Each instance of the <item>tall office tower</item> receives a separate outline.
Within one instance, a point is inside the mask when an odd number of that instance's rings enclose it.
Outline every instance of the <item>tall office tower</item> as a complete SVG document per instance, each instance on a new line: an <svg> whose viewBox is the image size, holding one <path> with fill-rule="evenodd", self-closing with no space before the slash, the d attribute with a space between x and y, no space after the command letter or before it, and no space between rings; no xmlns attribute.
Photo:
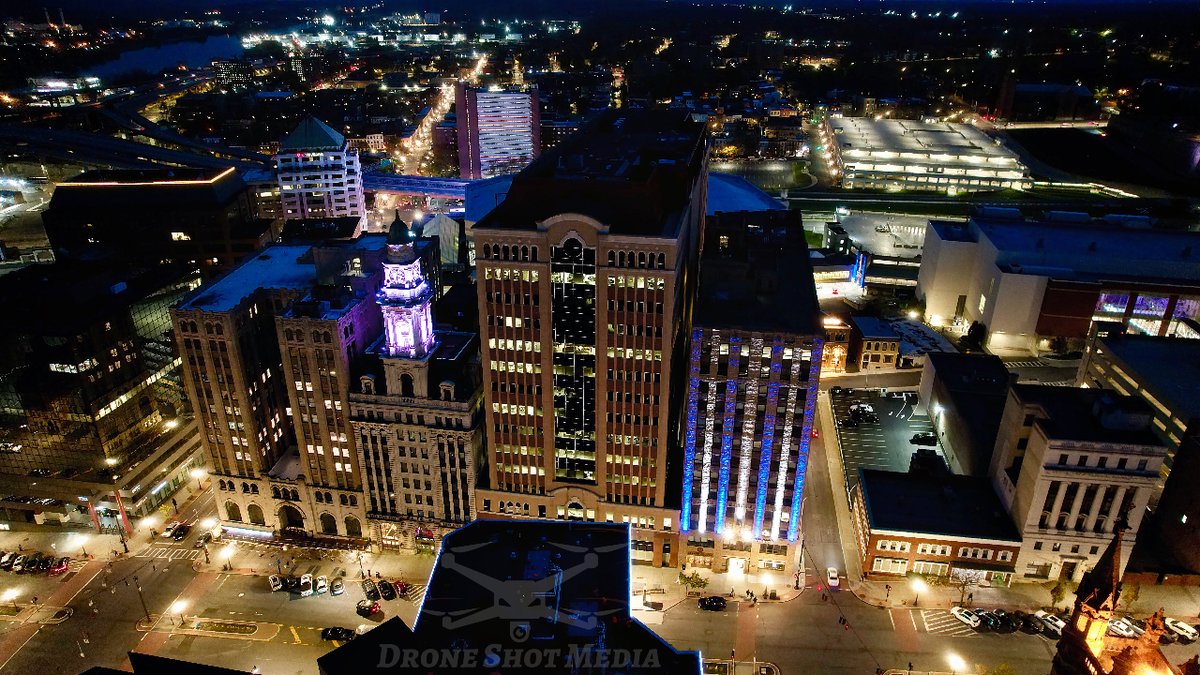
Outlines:
<svg viewBox="0 0 1200 675"><path fill-rule="evenodd" d="M823 341L819 310L803 228L798 211L717 214L706 222L699 295L690 346L680 530L688 536L686 563L719 571L781 570L790 575L798 561L803 490L819 378Z"/></svg>
<svg viewBox="0 0 1200 675"><path fill-rule="evenodd" d="M476 179L516 173L525 167L540 154L540 109L537 88L485 89L470 88L460 83L456 91L456 107L460 177Z"/></svg>
<svg viewBox="0 0 1200 675"><path fill-rule="evenodd" d="M483 463L482 395L477 334L434 329L434 290L429 260L420 258L401 223L392 229L383 266L383 284L375 297L383 316L382 336L370 346L357 368L357 390L350 394L351 416L363 471L371 538L386 548L433 546L437 536L473 520L476 478Z"/></svg>
<svg viewBox="0 0 1200 675"><path fill-rule="evenodd" d="M213 59L212 66L216 75L217 84L224 87L246 86L253 82L255 76L254 69L249 61L242 59Z"/></svg>
<svg viewBox="0 0 1200 675"><path fill-rule="evenodd" d="M482 330L490 488L479 493L479 513L629 523L634 526L634 558L664 565L678 565L678 552L670 551L678 518L678 468L667 465L680 454L686 383L672 374L686 366L687 329L691 322L701 225L706 203L707 150L702 127L676 111L620 110L605 113L516 176L505 201L475 225L478 291Z"/></svg>
<svg viewBox="0 0 1200 675"><path fill-rule="evenodd" d="M380 332L381 318L374 300L386 238L379 234L320 245L277 245L265 249L223 277L193 293L171 312L185 364L187 392L197 414L218 492L219 515L224 523L254 536L288 535L362 538L365 513L362 501L360 463L349 416L351 364Z"/></svg>
<svg viewBox="0 0 1200 675"><path fill-rule="evenodd" d="M365 221L366 212L358 152L350 150L345 137L314 117L309 116L281 142L279 152L275 155L276 169L281 192L284 220L356 217Z"/></svg>

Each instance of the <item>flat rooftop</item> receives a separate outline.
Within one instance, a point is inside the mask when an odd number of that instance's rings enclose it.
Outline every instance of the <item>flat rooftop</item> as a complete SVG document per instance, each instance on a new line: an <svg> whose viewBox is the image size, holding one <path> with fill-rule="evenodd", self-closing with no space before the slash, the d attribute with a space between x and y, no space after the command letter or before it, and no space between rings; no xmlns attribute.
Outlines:
<svg viewBox="0 0 1200 675"><path fill-rule="evenodd" d="M995 540L1020 543L1021 536L994 491L989 478L946 474L938 475L859 469L859 483L871 529Z"/></svg>
<svg viewBox="0 0 1200 675"><path fill-rule="evenodd" d="M1136 227L1124 227L1101 220L1089 220L1085 222L1059 222L1043 220L1017 220L973 217L967 224L933 220L929 224L941 239L962 242L978 242L985 237L997 250L997 265L1006 271L1044 276L1056 279L1085 281L1126 280L1186 282L1190 285L1200 285L1200 233Z"/></svg>
<svg viewBox="0 0 1200 675"><path fill-rule="evenodd" d="M1148 404L1138 397L1122 395L1114 391L1101 389L1023 384L1015 384L1012 390L1023 403L1038 405L1048 413L1050 419L1041 419L1034 423L1043 429L1049 439L1088 442L1104 442L1151 446L1164 446L1162 442L1149 426L1149 421L1152 411ZM1136 429L1106 428L1093 410L1098 402L1112 409L1118 409L1127 414L1145 416L1147 423L1146 428Z"/></svg>
<svg viewBox="0 0 1200 675"><path fill-rule="evenodd" d="M844 160L849 162L856 158L893 159L917 162L936 162L947 165L1019 165L1016 154L994 141L981 131L970 124L932 123L922 121L843 117L830 119L829 123Z"/></svg>
<svg viewBox="0 0 1200 675"><path fill-rule="evenodd" d="M1176 416L1186 422L1200 417L1200 398L1197 394L1197 384L1200 380L1200 340L1127 334L1112 334L1099 340L1102 349L1123 365L1129 376L1157 399Z"/></svg>
<svg viewBox="0 0 1200 675"><path fill-rule="evenodd" d="M416 623L411 629L397 616L318 659L319 670L327 675L385 672L540 673L580 673L607 672L700 675L701 665L698 652L678 652L630 614L629 529L627 525L583 522L477 520L444 537ZM488 651L525 650L559 650L555 663L542 661L535 667L504 667L487 659ZM379 657L385 644L399 650L431 651L430 658L454 658L454 662L439 661L418 670L384 665ZM598 667L595 660L573 663L568 653L610 657L617 649L640 653L639 662L615 669Z"/></svg>
<svg viewBox="0 0 1200 675"><path fill-rule="evenodd" d="M107 169L87 171L57 185L48 207L47 212L77 212L105 220L121 217L136 216L136 211L152 208L167 208L177 210L200 207L215 208L229 203L247 189L235 168L224 169L205 169L183 168L136 170Z"/></svg>
<svg viewBox="0 0 1200 675"><path fill-rule="evenodd" d="M860 316L852 316L849 321L862 333L864 338L869 339L899 340L900 336L891 326L889 322L876 317Z"/></svg>
<svg viewBox="0 0 1200 675"><path fill-rule="evenodd" d="M607 110L516 175L503 201L475 225L475 229L537 229L539 221L563 213L577 213L599 220L615 234L673 237L678 233L695 182L700 179L706 151L704 129L682 110Z"/></svg>

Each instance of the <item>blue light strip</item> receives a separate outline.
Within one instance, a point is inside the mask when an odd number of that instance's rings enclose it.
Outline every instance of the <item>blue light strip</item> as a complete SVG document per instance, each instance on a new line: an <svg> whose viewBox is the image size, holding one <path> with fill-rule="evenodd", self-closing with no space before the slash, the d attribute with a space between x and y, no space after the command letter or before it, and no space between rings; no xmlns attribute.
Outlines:
<svg viewBox="0 0 1200 675"><path fill-rule="evenodd" d="M767 389L767 396L761 445L760 463L758 473L754 518L753 534L756 539L761 536L768 489L769 489L771 461L773 449L774 433L780 386L779 377L781 373L783 346L777 343L772 346L770 370L771 374Z"/></svg>
<svg viewBox="0 0 1200 675"><path fill-rule="evenodd" d="M721 454L716 507L714 513L714 532L721 535L726 515L726 508L729 484L733 434L736 412L736 400L738 387L737 378L740 368L740 338L731 336L730 340L727 372L731 374L726 383L725 402L722 423Z"/></svg>
<svg viewBox="0 0 1200 675"><path fill-rule="evenodd" d="M803 494L816 402L818 393L824 340L817 338L814 342L811 358L809 376L804 407L804 419L801 436L798 443L797 464L792 498L791 513L788 529L788 542L795 542L798 536Z"/></svg>
<svg viewBox="0 0 1200 675"><path fill-rule="evenodd" d="M691 524L696 438L697 434L698 396L700 384L699 374L703 333L702 329L693 329L691 347L689 373L689 384L687 406L687 427L686 431L683 486L681 512L680 531L686 532L691 530Z"/></svg>

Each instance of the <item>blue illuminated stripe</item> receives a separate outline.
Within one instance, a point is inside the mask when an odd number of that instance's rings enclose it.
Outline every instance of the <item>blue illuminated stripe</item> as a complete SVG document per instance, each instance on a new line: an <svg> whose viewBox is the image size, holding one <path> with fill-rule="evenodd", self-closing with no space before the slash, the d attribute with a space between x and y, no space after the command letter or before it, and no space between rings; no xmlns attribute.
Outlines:
<svg viewBox="0 0 1200 675"><path fill-rule="evenodd" d="M809 377L804 408L804 419L801 438L798 444L797 463L792 500L791 514L788 529L788 539L790 543L797 540L799 528L805 476L806 472L818 390L824 341L815 338L811 356Z"/></svg>
<svg viewBox="0 0 1200 675"><path fill-rule="evenodd" d="M684 473L680 529L685 532L691 529L693 486L695 467L695 449L697 432L698 398L700 383L699 376L703 333L702 329L693 329L689 371L689 384L687 408L687 427L685 441Z"/></svg>
<svg viewBox="0 0 1200 675"><path fill-rule="evenodd" d="M778 379L781 373L783 348L782 344L776 344L772 346L771 361L771 376L767 389L767 398L764 418L754 517L753 534L755 538L759 538L762 531L767 494L769 488L771 461L773 451L774 431L780 386Z"/></svg>
<svg viewBox="0 0 1200 675"><path fill-rule="evenodd" d="M740 368L740 338L731 336L727 371L733 375L726 382L725 402L722 421L721 454L716 508L714 514L714 532L720 535L723 531L729 484L733 435L736 410L736 401L738 386L736 378Z"/></svg>

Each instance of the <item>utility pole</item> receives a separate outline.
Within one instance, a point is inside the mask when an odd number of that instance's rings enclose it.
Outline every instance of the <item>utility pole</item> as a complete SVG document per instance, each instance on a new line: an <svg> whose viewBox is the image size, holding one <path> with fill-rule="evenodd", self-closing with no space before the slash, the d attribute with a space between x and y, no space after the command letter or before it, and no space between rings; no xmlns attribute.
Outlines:
<svg viewBox="0 0 1200 675"><path fill-rule="evenodd" d="M150 622L150 614L146 605L142 589L136 575L133 578L144 613L147 622Z"/></svg>

